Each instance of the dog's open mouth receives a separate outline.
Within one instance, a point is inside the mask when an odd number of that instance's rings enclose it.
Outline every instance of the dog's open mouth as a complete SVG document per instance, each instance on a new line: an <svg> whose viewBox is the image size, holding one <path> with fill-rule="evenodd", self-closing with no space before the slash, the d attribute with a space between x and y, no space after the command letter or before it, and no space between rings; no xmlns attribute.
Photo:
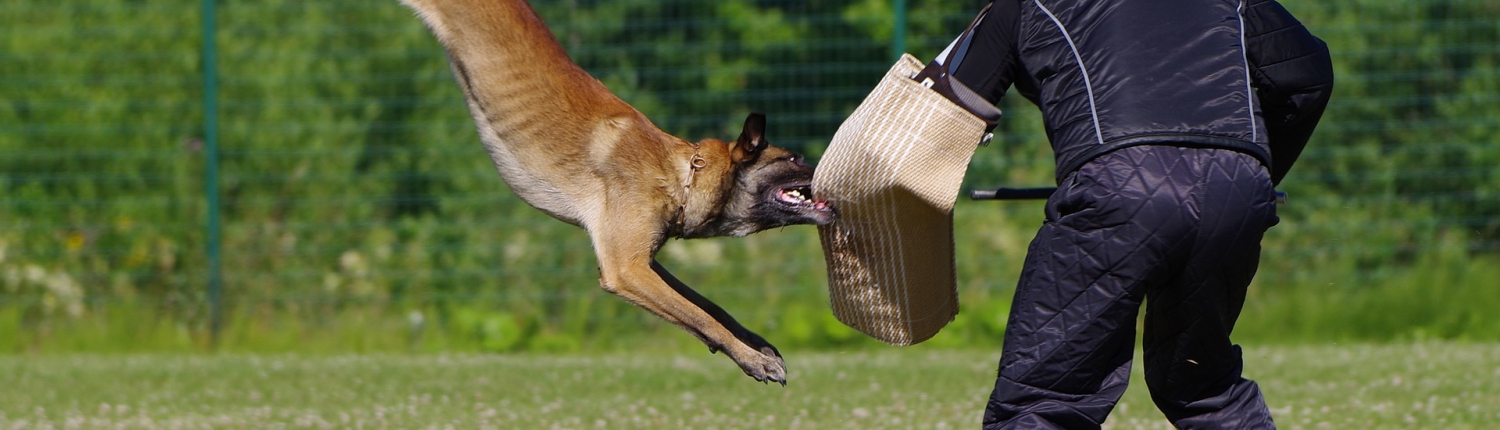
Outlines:
<svg viewBox="0 0 1500 430"><path fill-rule="evenodd" d="M831 208L825 202L812 199L812 191L810 185L800 185L792 187L780 189L776 195L776 200L785 205L806 209L818 212L831 212Z"/></svg>

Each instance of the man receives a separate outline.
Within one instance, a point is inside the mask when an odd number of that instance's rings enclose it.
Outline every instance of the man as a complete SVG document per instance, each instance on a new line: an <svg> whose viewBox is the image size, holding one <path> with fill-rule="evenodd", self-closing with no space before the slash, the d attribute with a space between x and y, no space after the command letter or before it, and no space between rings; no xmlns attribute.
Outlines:
<svg viewBox="0 0 1500 430"><path fill-rule="evenodd" d="M1274 428L1257 384L1241 377L1242 354L1229 338L1258 264L1262 234L1276 222L1273 185L1281 181L1306 144L1326 105L1333 84L1328 48L1274 0L995 0L961 58L954 58L955 77L994 102L1012 85L1041 108L1056 158L1058 189L1046 202L1046 221L1031 244L1016 291L996 383L984 415L985 428L1098 428L1125 390L1131 364L1138 312L1145 301L1144 370L1153 401L1177 428Z"/></svg>

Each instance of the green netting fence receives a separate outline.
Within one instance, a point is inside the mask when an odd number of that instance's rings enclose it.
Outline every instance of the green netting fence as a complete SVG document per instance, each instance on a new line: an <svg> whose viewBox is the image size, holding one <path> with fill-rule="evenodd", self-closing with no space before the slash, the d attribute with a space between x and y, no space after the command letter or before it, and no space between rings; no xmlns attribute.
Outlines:
<svg viewBox="0 0 1500 430"><path fill-rule="evenodd" d="M441 48L413 15L394 1L17 0L0 7L0 351L314 350L329 351L576 349L647 343L692 344L690 337L596 288L597 265L582 231L546 217L510 195L482 150ZM1338 77L1337 93L1318 133L1284 188L1292 197L1265 242L1265 257L1241 328L1249 337L1298 339L1493 338L1500 330L1500 200L1500 4L1490 0L1288 0L1283 3L1332 46ZM838 125L901 51L932 57L970 18L979 1L567 0L533 2L574 60L668 131L689 139L734 136L747 112L768 112L770 141L817 157ZM669 242L659 258L672 271L780 345L858 345L869 341L837 324L827 310L822 259L812 227L792 227L743 238ZM957 211L962 314L936 344L998 343L1009 292L1041 212L1039 202L961 202ZM1050 185L1052 160L1037 111L1023 101L1007 100L997 140L977 153L966 182L972 187ZM1329 320L1351 325L1328 335Z"/></svg>

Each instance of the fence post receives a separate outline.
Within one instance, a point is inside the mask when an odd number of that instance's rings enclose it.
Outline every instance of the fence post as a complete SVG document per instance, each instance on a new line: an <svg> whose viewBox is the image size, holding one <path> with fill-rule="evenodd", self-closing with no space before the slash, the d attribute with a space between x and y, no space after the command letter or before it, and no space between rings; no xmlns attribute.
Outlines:
<svg viewBox="0 0 1500 430"><path fill-rule="evenodd" d="M907 0L894 0L894 22L892 52L892 61L899 60L906 51L907 11Z"/></svg>
<svg viewBox="0 0 1500 430"><path fill-rule="evenodd" d="M205 156L205 191L207 211L206 227L208 283L208 297L210 309L210 337L211 347L218 347L223 318L222 313L222 274L220 210L219 150L218 145L218 124L216 28L216 0L202 0L203 46L202 54L203 74L204 144Z"/></svg>

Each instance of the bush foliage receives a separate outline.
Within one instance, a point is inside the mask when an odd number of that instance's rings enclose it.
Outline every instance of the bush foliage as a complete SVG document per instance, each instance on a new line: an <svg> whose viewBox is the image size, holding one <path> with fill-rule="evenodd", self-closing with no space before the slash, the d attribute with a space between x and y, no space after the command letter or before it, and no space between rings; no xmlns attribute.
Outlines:
<svg viewBox="0 0 1500 430"><path fill-rule="evenodd" d="M596 287L596 264L583 232L531 209L510 194L483 153L441 49L413 15L393 1L294 1L220 2L215 35L222 204L212 208L206 198L201 3L181 0L23 1L0 10L0 305L0 351L253 350L572 350L646 344L693 345L691 339ZM1485 0L1360 0L1322 2L1285 1L1333 50L1339 80L1336 96L1310 148L1284 186L1292 197L1265 242L1265 257L1240 332L1247 338L1273 340L1447 338L1496 340L1500 319L1494 316L1500 246L1500 64L1500 6ZM891 1L613 0L536 3L574 60L669 131L687 138L732 137L746 112L769 112L771 141L818 156L835 128L891 63L897 30ZM821 254L811 227L794 227L744 238L670 242L659 257L664 265L780 346L854 346L872 343L833 320L827 309ZM998 345L1011 285L1041 213L1039 203L961 202L957 214L962 313L935 343ZM997 140L976 154L967 182L973 187L1050 184L1052 161L1036 110L1009 98ZM969 20L974 1L911 1L903 34L907 51L930 58ZM205 220L215 212L222 218L226 323L217 346L210 345Z"/></svg>

